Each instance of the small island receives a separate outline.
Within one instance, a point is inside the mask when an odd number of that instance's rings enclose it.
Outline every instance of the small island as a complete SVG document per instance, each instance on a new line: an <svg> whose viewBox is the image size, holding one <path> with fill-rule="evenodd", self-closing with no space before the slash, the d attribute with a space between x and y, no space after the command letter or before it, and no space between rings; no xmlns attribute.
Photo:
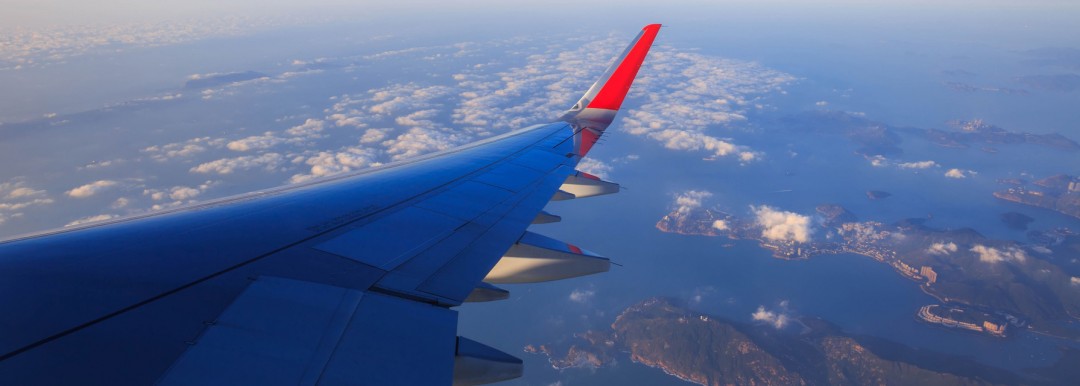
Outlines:
<svg viewBox="0 0 1080 386"><path fill-rule="evenodd" d="M742 323L691 310L673 299L655 297L626 307L608 328L575 334L568 348L551 345L526 345L525 352L547 356L555 369L580 368L595 368L612 365L622 355L629 355L631 361L660 369L668 374L699 385L865 385L869 384L968 385L1016 384L1027 382L1016 374L950 355L912 348L879 338L849 334L822 319L810 317L797 318L784 330L768 325Z"/></svg>
<svg viewBox="0 0 1080 386"><path fill-rule="evenodd" d="M867 197L871 200L879 200L887 198L893 195L888 192L882 191L872 190L866 192Z"/></svg>

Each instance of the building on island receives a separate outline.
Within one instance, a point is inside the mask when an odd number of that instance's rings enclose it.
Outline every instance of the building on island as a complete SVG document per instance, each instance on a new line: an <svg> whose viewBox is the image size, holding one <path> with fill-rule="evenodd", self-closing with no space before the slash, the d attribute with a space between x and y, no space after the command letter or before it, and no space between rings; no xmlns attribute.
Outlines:
<svg viewBox="0 0 1080 386"><path fill-rule="evenodd" d="M937 274L932 267L926 266L922 266L919 274L927 279L927 284L931 284L936 282L937 278Z"/></svg>

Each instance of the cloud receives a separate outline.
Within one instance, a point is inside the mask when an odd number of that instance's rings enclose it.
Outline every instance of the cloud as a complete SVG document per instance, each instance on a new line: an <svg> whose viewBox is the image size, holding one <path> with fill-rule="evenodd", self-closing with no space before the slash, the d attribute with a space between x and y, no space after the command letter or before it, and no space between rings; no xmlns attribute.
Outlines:
<svg viewBox="0 0 1080 386"><path fill-rule="evenodd" d="M285 130L285 134L296 137L303 137L310 138L319 136L325 127L325 122L321 120L308 118L303 124L297 125ZM344 123L338 122L337 125L341 127L350 123Z"/></svg>
<svg viewBox="0 0 1080 386"><path fill-rule="evenodd" d="M928 161L909 162L897 164L898 167L904 169L926 169L940 166L936 162L931 160L926 160Z"/></svg>
<svg viewBox="0 0 1080 386"><path fill-rule="evenodd" d="M152 146L142 149L142 153L147 153L153 160L161 162L165 162L173 159L190 157L206 151L208 147L219 147L224 145L226 140L222 138L198 137L186 141L157 146Z"/></svg>
<svg viewBox="0 0 1080 386"><path fill-rule="evenodd" d="M717 292L715 286L704 286L695 288L692 292L689 299L690 303L695 304L700 304L704 301L707 296L711 296Z"/></svg>
<svg viewBox="0 0 1080 386"><path fill-rule="evenodd" d="M377 166L381 163L376 161L379 153L374 149L361 147L353 147L334 152L321 152L306 158L301 157L294 161L303 163L310 166L309 174L297 174L291 177L290 182L297 183L320 177L357 170L368 167Z"/></svg>
<svg viewBox="0 0 1080 386"><path fill-rule="evenodd" d="M769 240L780 241L808 242L813 231L810 226L811 222L810 217L791 212L777 210L765 205L757 207L751 206L756 218L756 223L763 228L761 236Z"/></svg>
<svg viewBox="0 0 1080 386"><path fill-rule="evenodd" d="M382 145L386 148L386 152L392 155L392 160L400 160L415 157L419 155L431 152L444 150L472 141L470 136L446 130L431 130L415 127L393 139L384 141Z"/></svg>
<svg viewBox="0 0 1080 386"><path fill-rule="evenodd" d="M230 150L243 152L248 151L269 149L284 143L298 143L307 140L318 138L322 136L321 134L325 127L325 121L309 118L302 124L291 127L283 132L289 137L282 137L277 133L269 131L257 136L251 136L230 142L225 146Z"/></svg>
<svg viewBox="0 0 1080 386"><path fill-rule="evenodd" d="M24 209L28 207L45 205L52 204L55 200L48 198L38 198L28 201L18 202L12 203L4 202L0 202L0 210L11 211L15 211Z"/></svg>
<svg viewBox="0 0 1080 386"><path fill-rule="evenodd" d="M272 132L267 132L259 136L253 136L229 142L226 146L229 150L244 152L245 151L269 149L285 141L285 139L277 136Z"/></svg>
<svg viewBox="0 0 1080 386"><path fill-rule="evenodd" d="M85 198L93 196L110 188L118 184L116 181L108 180L101 180L93 182L75 188L65 193L72 198Z"/></svg>
<svg viewBox="0 0 1080 386"><path fill-rule="evenodd" d="M958 247L955 243L951 242L945 243L937 242L939 243L934 243L927 249L927 253L935 255L948 255L957 251Z"/></svg>
<svg viewBox="0 0 1080 386"><path fill-rule="evenodd" d="M596 176L602 179L607 179L609 174L614 170L614 167L609 164L603 162L592 158L583 158L578 164L576 169L583 172Z"/></svg>
<svg viewBox="0 0 1080 386"><path fill-rule="evenodd" d="M584 304L589 302L595 297L596 293L595 289L576 289L571 292L569 296L569 300L576 303Z"/></svg>
<svg viewBox="0 0 1080 386"><path fill-rule="evenodd" d="M675 201L676 211L680 213L687 213L695 209L700 208L703 204L703 200L704 200L714 195L711 192L702 190L690 190L675 195Z"/></svg>
<svg viewBox="0 0 1080 386"><path fill-rule="evenodd" d="M370 129L367 129L361 137L360 140L361 144L376 143L386 139L387 133L390 129L379 129L374 128Z"/></svg>
<svg viewBox="0 0 1080 386"><path fill-rule="evenodd" d="M751 314L752 320L766 324L778 329L783 329L790 321L791 317L782 310L775 311L767 310L763 304L757 308L757 310Z"/></svg>
<svg viewBox="0 0 1080 386"><path fill-rule="evenodd" d="M259 155L244 156L232 158L225 158L203 163L190 169L191 172L196 173L230 174L236 171L256 169L263 169L267 171L273 171L281 166L284 162L284 158L281 154L275 153L266 153Z"/></svg>
<svg viewBox="0 0 1080 386"><path fill-rule="evenodd" d="M721 231L730 229L728 223L724 220L715 220L712 225L713 228Z"/></svg>
<svg viewBox="0 0 1080 386"><path fill-rule="evenodd" d="M1076 286L1080 286L1080 277L1070 277L1070 284Z"/></svg>
<svg viewBox="0 0 1080 386"><path fill-rule="evenodd" d="M754 161L760 155L743 146L739 146L725 140L710 136L699 132L694 132L685 130L665 129L648 133L647 136L662 143L664 147L673 150L682 150L699 151L703 150L711 153L710 157L722 157L737 154L740 160L744 162Z"/></svg>
<svg viewBox="0 0 1080 386"><path fill-rule="evenodd" d="M960 179L967 178L967 176L964 171L956 168L952 168L947 171L944 175L949 178Z"/></svg>
<svg viewBox="0 0 1080 386"><path fill-rule="evenodd" d="M991 264L994 264L1005 261L1010 261L1022 263L1027 259L1026 253L1021 249L1014 246L1010 246L1002 249L976 244L969 250L976 254L980 261Z"/></svg>
<svg viewBox="0 0 1080 386"><path fill-rule="evenodd" d="M828 106L829 103L826 101L819 101L814 104L819 107L824 107Z"/></svg>
<svg viewBox="0 0 1080 386"><path fill-rule="evenodd" d="M69 227L84 224L96 222L104 221L119 217L120 216L109 214L102 214L93 216L81 218L70 222L64 225L64 227Z"/></svg>
<svg viewBox="0 0 1080 386"><path fill-rule="evenodd" d="M45 190L35 190L30 188L24 187L19 187L10 191L5 198L8 199L14 199L34 197L41 196L45 194Z"/></svg>

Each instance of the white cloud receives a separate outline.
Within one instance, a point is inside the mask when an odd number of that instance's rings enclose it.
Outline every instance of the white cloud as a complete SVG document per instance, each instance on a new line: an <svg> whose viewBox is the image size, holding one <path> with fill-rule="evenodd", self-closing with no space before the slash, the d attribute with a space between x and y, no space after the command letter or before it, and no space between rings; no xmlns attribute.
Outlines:
<svg viewBox="0 0 1080 386"><path fill-rule="evenodd" d="M169 197L174 200L180 201L193 199L202 193L199 189L188 187L182 186L178 186L170 189Z"/></svg>
<svg viewBox="0 0 1080 386"><path fill-rule="evenodd" d="M790 317L782 311L775 311L767 310L763 305L758 307L756 311L751 314L752 320L766 324L778 329L784 328L790 322Z"/></svg>
<svg viewBox="0 0 1080 386"><path fill-rule="evenodd" d="M410 158L427 153L444 150L472 141L470 136L450 131L436 130L429 130L415 127L393 139L387 140L381 143L386 149L386 153L391 154L393 160L400 160Z"/></svg>
<svg viewBox="0 0 1080 386"><path fill-rule="evenodd" d="M947 171L944 175L949 178L962 179L967 177L967 176L964 171L956 168L952 168Z"/></svg>
<svg viewBox="0 0 1080 386"><path fill-rule="evenodd" d="M72 198L84 198L89 197L106 190L118 184L116 181L108 180L101 180L93 182L75 188L65 193Z"/></svg>
<svg viewBox="0 0 1080 386"><path fill-rule="evenodd" d="M24 209L28 207L45 205L52 204L55 200L48 198L36 198L29 201L18 202L12 203L4 202L0 203L0 210L9 211L15 211Z"/></svg>
<svg viewBox="0 0 1080 386"><path fill-rule="evenodd" d="M280 167L284 162L284 158L281 154L275 153L266 153L264 154L220 159L213 161L203 163L190 169L192 173L205 173L228 174L241 170L261 169L272 171Z"/></svg>
<svg viewBox="0 0 1080 386"><path fill-rule="evenodd" d="M41 196L45 194L45 190L35 190L30 188L24 187L19 187L10 191L5 198L8 199L15 199L33 197Z"/></svg>
<svg viewBox="0 0 1080 386"><path fill-rule="evenodd" d="M109 214L102 214L98 215L82 218L67 223L64 227L69 227L82 224L104 221L119 217L120 216Z"/></svg>
<svg viewBox="0 0 1080 386"><path fill-rule="evenodd" d="M712 225L713 228L721 231L730 229L728 223L724 220L715 220Z"/></svg>
<svg viewBox="0 0 1080 386"><path fill-rule="evenodd" d="M1080 277L1070 277L1070 284L1076 286L1080 286Z"/></svg>
<svg viewBox="0 0 1080 386"><path fill-rule="evenodd" d="M807 242L812 232L810 217L791 212L777 210L765 205L757 207L750 206L755 215L757 224L763 227L762 236L767 239L777 241L784 241Z"/></svg>
<svg viewBox="0 0 1080 386"><path fill-rule="evenodd" d="M308 118L304 123L285 130L285 133L291 136L300 137L305 137L310 138L319 136L325 127L325 122L321 120ZM338 122L337 126L343 126L347 124Z"/></svg>
<svg viewBox="0 0 1080 386"><path fill-rule="evenodd" d="M948 255L957 251L958 247L955 243L951 242L945 243L938 242L933 244L927 249L927 253L935 255Z"/></svg>
<svg viewBox="0 0 1080 386"><path fill-rule="evenodd" d="M711 192L702 190L690 190L675 195L675 201L676 211L680 213L687 213L695 209L699 208L703 205L703 201L713 195Z"/></svg>
<svg viewBox="0 0 1080 386"><path fill-rule="evenodd" d="M370 129L367 129L361 137L359 141L363 144L374 143L379 142L385 139L387 135L387 132L391 129L381 129L374 128Z"/></svg>
<svg viewBox="0 0 1080 386"><path fill-rule="evenodd" d="M156 161L165 162L173 159L190 157L206 151L208 147L219 147L224 145L226 140L222 138L201 137L191 139L186 141L157 146L151 146L143 149L142 152L150 155L150 157Z"/></svg>
<svg viewBox="0 0 1080 386"><path fill-rule="evenodd" d="M242 139L229 142L226 146L229 150L244 152L254 150L264 150L275 146L285 141L285 139L277 136L272 132L267 132L262 135L247 137Z"/></svg>
<svg viewBox="0 0 1080 386"><path fill-rule="evenodd" d="M596 291L592 289L576 289L571 292L569 296L569 300L573 302L582 304L587 303L595 297Z"/></svg>
<svg viewBox="0 0 1080 386"><path fill-rule="evenodd" d="M661 142L665 148L676 150L687 150L698 151L703 150L711 153L711 157L722 157L735 154L739 156L740 160L746 162L754 160L759 155L745 147L736 145L730 142L698 132L686 131L688 130L665 129L647 133L648 137Z"/></svg>
<svg viewBox="0 0 1080 386"><path fill-rule="evenodd" d="M291 178L290 182L297 183L320 177L357 170L373 166L378 166L380 163L376 161L378 153L375 149L359 147L347 148L337 152L320 152L312 156L300 159L301 162L310 166L309 174L296 174Z"/></svg>
<svg viewBox="0 0 1080 386"><path fill-rule="evenodd" d="M884 156L880 155L875 155L873 156L868 158L870 161L872 166L877 167L883 167L889 165L889 162Z"/></svg>
<svg viewBox="0 0 1080 386"><path fill-rule="evenodd" d="M583 158L578 164L576 169L583 172L599 177L602 179L607 179L609 174L615 169L609 164L603 162L592 158Z"/></svg>
<svg viewBox="0 0 1080 386"><path fill-rule="evenodd" d="M926 160L928 161L909 162L897 164L898 167L904 169L926 169L940 166L936 162L931 160Z"/></svg>
<svg viewBox="0 0 1080 386"><path fill-rule="evenodd" d="M126 207L131 203L130 199L124 197L120 197L110 205L110 208L114 209L118 209Z"/></svg>
<svg viewBox="0 0 1080 386"><path fill-rule="evenodd" d="M824 107L828 106L829 103L826 101L819 101L814 104L819 107Z"/></svg>
<svg viewBox="0 0 1080 386"><path fill-rule="evenodd" d="M1022 263L1027 259L1026 253L1021 249L1014 246L1010 246L1002 249L976 244L969 250L976 254L980 261L991 264L994 264L1005 261L1010 261Z"/></svg>

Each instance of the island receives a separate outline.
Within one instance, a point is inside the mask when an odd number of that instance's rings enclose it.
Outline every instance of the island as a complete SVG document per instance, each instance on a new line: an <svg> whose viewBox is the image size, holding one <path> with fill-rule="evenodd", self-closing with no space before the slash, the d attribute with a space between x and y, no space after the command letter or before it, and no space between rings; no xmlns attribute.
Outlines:
<svg viewBox="0 0 1080 386"><path fill-rule="evenodd" d="M866 192L867 197L871 200L878 200L887 198L893 195L892 194L884 191L871 190Z"/></svg>
<svg viewBox="0 0 1080 386"><path fill-rule="evenodd" d="M806 317L798 318L791 328L780 330L765 325L741 323L692 310L671 298L653 297L629 306L616 317L610 327L574 334L569 347L557 348L553 345L525 346L526 352L547 356L555 369L580 367L593 368L611 365L622 355L628 355L633 362L661 369L668 374L699 385L883 385L890 384L935 385L980 385L1025 383L1025 379L1008 371L979 364L970 360L936 352L915 349L879 338L849 334L820 318Z"/></svg>
<svg viewBox="0 0 1080 386"><path fill-rule="evenodd" d="M853 213L835 204L817 206L818 221L814 221L812 236L804 242L772 238L757 222L704 206L673 211L657 222L656 227L661 231L682 234L727 237L731 239L755 240L779 259L805 259L820 255L853 254L865 256L890 267L898 274L918 284L920 289L939 300L941 306L951 309L964 309L992 316L970 321L981 328L968 330L1002 337L1008 328L1023 328L1060 337L1080 338L1080 329L1076 328L1080 307L1080 270L1065 269L1077 251L1062 243L1062 237L1073 237L1067 228L1059 232L1067 236L1046 236L1044 242L1023 245L1013 241L988 238L969 228L951 229L936 229L925 225L926 219L907 219L891 224L872 221L858 221ZM986 328L985 321L993 324L995 328Z"/></svg>
<svg viewBox="0 0 1080 386"><path fill-rule="evenodd" d="M843 136L858 146L854 153L865 157L901 155L903 151L900 146L903 141L903 134L923 139L947 148L966 148L976 145L983 146L988 145L1029 144L1069 152L1080 151L1080 143L1057 133L1045 134L1011 131L988 123L979 119L969 120L954 120L946 123L952 129L946 130L933 128L903 127L892 126L868 119L864 116L840 111L811 111L785 117L781 121L788 130L801 133L830 134ZM991 153L997 149L989 149Z"/></svg>
<svg viewBox="0 0 1080 386"><path fill-rule="evenodd" d="M1031 183L1036 187L1029 187L1024 184L1019 184L1007 189L995 192L994 197L1004 200L1056 211L1073 217L1080 218L1080 178L1064 174L1060 174L1035 181Z"/></svg>

